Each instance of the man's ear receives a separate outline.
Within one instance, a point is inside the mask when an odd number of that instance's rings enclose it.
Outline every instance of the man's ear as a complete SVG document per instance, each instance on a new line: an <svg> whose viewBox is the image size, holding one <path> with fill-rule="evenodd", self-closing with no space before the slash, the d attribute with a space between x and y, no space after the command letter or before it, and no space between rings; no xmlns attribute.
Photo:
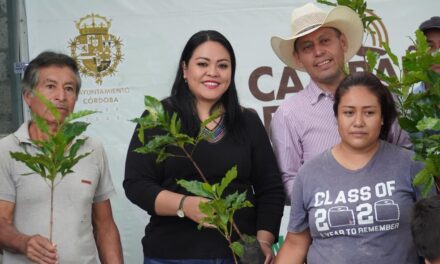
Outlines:
<svg viewBox="0 0 440 264"><path fill-rule="evenodd" d="M299 57L298 53L295 51L294 50L292 55L297 62L300 67L304 68L304 66L300 58Z"/></svg>
<svg viewBox="0 0 440 264"><path fill-rule="evenodd" d="M25 89L23 92L23 96L24 100L29 107L30 105L32 97L34 97L34 94L29 89Z"/></svg>

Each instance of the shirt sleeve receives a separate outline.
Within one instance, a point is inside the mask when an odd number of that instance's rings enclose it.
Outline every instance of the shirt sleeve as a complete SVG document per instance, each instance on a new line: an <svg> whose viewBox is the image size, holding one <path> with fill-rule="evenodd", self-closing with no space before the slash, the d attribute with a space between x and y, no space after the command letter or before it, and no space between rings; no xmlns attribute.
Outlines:
<svg viewBox="0 0 440 264"><path fill-rule="evenodd" d="M397 118L393 123L389 132L387 141L395 145L408 149L412 149L413 146L410 140L410 138L407 132L401 129L400 125L398 123Z"/></svg>
<svg viewBox="0 0 440 264"><path fill-rule="evenodd" d="M270 137L272 142L275 155L277 159L279 168L280 168L282 181L286 192L286 201L289 205L295 178L303 162L303 152L300 137L295 127L296 123L291 120L293 117L291 116L287 118L288 114L284 110L282 106L280 106L273 116L270 127Z"/></svg>
<svg viewBox="0 0 440 264"><path fill-rule="evenodd" d="M251 153L252 157L252 183L254 190L256 199L257 221L257 230L265 230L271 232L277 240L284 207L285 195L277 163L268 137L265 129L261 121L256 113L249 112L249 126L252 137L252 149Z"/></svg>
<svg viewBox="0 0 440 264"><path fill-rule="evenodd" d="M128 149L125 166L125 175L123 183L124 190L127 197L130 201L149 213L151 215L155 215L155 200L157 196L164 188L159 185L160 179L160 166L156 162L156 155L150 154L144 154L135 152L136 149L143 146L138 137L138 133L139 125L137 125L135 129ZM158 134L158 131L149 130L144 133L144 138L147 139L152 137ZM148 111L145 111L142 116L146 115Z"/></svg>
<svg viewBox="0 0 440 264"><path fill-rule="evenodd" d="M0 155L0 200L3 200L15 203L16 191L15 185L11 173L11 159L8 147L4 147L4 141L0 143L1 148ZM6 138L2 140L7 140Z"/></svg>
<svg viewBox="0 0 440 264"><path fill-rule="evenodd" d="M297 178L293 187L292 197L291 198L292 202L291 206L290 217L288 227L288 232L295 233L301 233L309 227L308 220L308 212L306 208L305 202L304 191L303 176L302 178L301 171Z"/></svg>
<svg viewBox="0 0 440 264"><path fill-rule="evenodd" d="M93 151L96 152L99 170L100 174L99 181L95 194L93 201L95 203L107 200L108 199L115 194L115 191L110 172L109 168L108 159L104 148L101 143L97 143L97 145Z"/></svg>

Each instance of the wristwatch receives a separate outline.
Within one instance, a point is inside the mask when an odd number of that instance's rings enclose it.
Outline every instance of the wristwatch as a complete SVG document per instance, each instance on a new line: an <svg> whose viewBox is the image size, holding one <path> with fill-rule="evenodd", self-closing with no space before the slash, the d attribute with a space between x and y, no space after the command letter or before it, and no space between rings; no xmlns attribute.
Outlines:
<svg viewBox="0 0 440 264"><path fill-rule="evenodd" d="M185 217L185 215L183 209L183 205L184 201L188 196L185 195L181 198L177 212L177 216L181 218Z"/></svg>

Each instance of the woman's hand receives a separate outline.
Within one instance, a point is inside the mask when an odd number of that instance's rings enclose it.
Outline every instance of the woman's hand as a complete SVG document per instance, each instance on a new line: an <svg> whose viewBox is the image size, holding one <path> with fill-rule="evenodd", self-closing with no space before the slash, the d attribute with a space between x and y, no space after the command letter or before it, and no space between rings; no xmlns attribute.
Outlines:
<svg viewBox="0 0 440 264"><path fill-rule="evenodd" d="M201 212L199 206L200 202L206 202L210 201L207 198L195 196L188 196L185 200L182 208L185 215L187 217L195 222L199 224L201 223L203 218L207 216ZM203 225L204 227L215 228L213 225L208 224L204 223Z"/></svg>
<svg viewBox="0 0 440 264"><path fill-rule="evenodd" d="M202 202L207 202L210 200L204 197L194 196L186 196L186 197L182 194L173 192L166 190L162 190L157 196L155 202L155 211L157 215L166 216L176 216L181 202L182 204L182 209L185 217L186 217L197 223L201 223L203 218L207 216L201 212L198 205ZM207 224L203 224L204 227L214 227L214 226ZM183 197L184 198L183 202L182 201Z"/></svg>
<svg viewBox="0 0 440 264"><path fill-rule="evenodd" d="M273 264L274 262L275 256L272 250L272 245L267 241L262 240L258 240L259 243L262 251L265 257L265 259L264 264Z"/></svg>
<svg viewBox="0 0 440 264"><path fill-rule="evenodd" d="M265 257L265 259L264 264L273 264L275 259L275 256L272 250L272 246L274 241L275 241L275 238L273 234L267 231L263 230L258 230L257 233L257 240L259 243L262 251Z"/></svg>

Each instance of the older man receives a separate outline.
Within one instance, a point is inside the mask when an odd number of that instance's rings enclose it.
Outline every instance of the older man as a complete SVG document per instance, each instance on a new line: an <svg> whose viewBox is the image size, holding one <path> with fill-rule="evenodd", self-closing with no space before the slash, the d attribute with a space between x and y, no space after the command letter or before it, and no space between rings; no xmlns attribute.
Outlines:
<svg viewBox="0 0 440 264"><path fill-rule="evenodd" d="M338 86L345 77L344 63L350 60L357 52L361 46L363 35L363 26L360 18L353 10L344 6L338 6L326 12L313 4L309 3L293 10L291 19L292 37L285 39L278 37L272 37L271 44L276 55L286 64L296 70L308 72L311 79L306 88L295 95L285 100L277 110L272 119L270 136L282 175L283 181L287 195L287 203L289 203L291 195L294 179L301 165L318 154L338 143L340 139L333 110L334 94ZM396 123L389 134L388 140L392 143L407 147L412 146L406 133L401 130Z"/></svg>
<svg viewBox="0 0 440 264"><path fill-rule="evenodd" d="M123 263L120 237L112 215L111 205L109 199L115 192L109 171L107 159L102 145L94 139L88 138L78 152L80 154L92 151L90 155L78 162L73 168L74 172L55 180L53 242L49 242L50 190L47 182L38 174L22 175L31 171L22 163L10 158L10 152L19 152L25 150L30 153L37 153L36 147L30 140L44 140L48 137L37 126L34 121L25 123L15 132L0 141L0 247L4 249L3 264L38 263L98 263L98 252L101 263ZM23 80L23 97L32 112L47 121L50 131L56 131L58 123L44 104L35 95L36 90L55 105L61 116L62 120L73 111L81 85L77 64L71 57L53 52L44 52L31 61L25 72Z"/></svg>

